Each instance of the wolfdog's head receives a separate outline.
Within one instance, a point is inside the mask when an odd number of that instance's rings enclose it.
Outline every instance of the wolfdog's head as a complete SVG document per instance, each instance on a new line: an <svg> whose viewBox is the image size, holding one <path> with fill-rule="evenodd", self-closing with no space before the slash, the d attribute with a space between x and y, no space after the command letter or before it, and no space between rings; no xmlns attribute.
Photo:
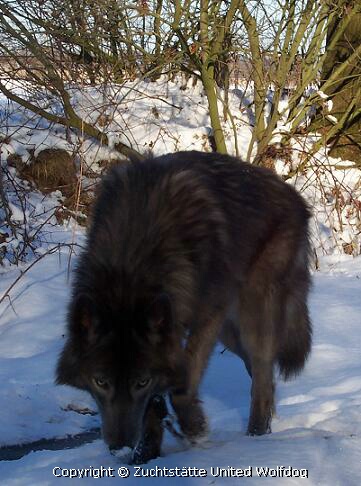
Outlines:
<svg viewBox="0 0 361 486"><path fill-rule="evenodd" d="M113 309L98 305L88 297L74 297L69 311L69 336L58 363L56 380L58 384L66 384L89 391L97 403L101 414L104 441L112 448L135 447L142 435L146 408L153 396L169 389L170 384L177 386L173 376L181 376L179 371L185 368L181 363L183 354L178 339L175 335L170 300L167 295L161 294L148 304L142 303L134 307L132 311L121 309Z"/></svg>

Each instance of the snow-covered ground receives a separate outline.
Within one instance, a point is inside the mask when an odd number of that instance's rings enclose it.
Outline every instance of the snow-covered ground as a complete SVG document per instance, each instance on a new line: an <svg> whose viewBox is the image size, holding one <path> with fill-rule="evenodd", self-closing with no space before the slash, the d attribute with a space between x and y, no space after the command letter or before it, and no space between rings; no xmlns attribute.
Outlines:
<svg viewBox="0 0 361 486"><path fill-rule="evenodd" d="M210 421L210 435L205 443L197 447L189 447L166 432L162 456L144 466L143 474L153 474L155 468L199 468L191 470L195 475L202 468L206 469L207 477L172 477L173 481L191 481L198 484L236 484L241 478L213 476L219 468L242 468L245 474L252 472L252 476L241 479L246 484L261 484L266 478L258 476L257 468L293 467L293 473L307 474L308 477L268 477L269 484L292 484L357 486L361 480L361 258L346 257L337 263L334 258L321 261L323 270L314 274L314 284L310 304L314 328L314 343L311 357L303 373L295 380L287 383L279 382L277 390L277 415L273 421L273 434L256 438L245 436L248 414L250 381L241 361L230 353L216 349L202 387L201 395ZM68 434L76 434L100 425L98 416L80 414L78 410L97 409L87 394L53 383L55 362L63 343L64 319L69 288L69 254L65 247L60 252L45 257L31 268L18 282L0 306L0 445L20 444L44 438L64 437ZM102 477L103 483L115 484L119 468L126 466L121 460L110 455L102 441L99 439L76 448L55 451L47 450L32 452L15 461L0 461L0 483L8 486L61 484L70 478L56 475L69 475L71 470L92 469L94 476L101 466L116 477ZM19 269L1 274L0 296L15 279ZM149 477L137 478L135 468L127 466L130 474L126 484L137 484L141 481L150 481ZM74 237L81 241L82 235L63 232L63 240ZM84 485L97 479L82 478ZM70 266L77 260L73 254Z"/></svg>

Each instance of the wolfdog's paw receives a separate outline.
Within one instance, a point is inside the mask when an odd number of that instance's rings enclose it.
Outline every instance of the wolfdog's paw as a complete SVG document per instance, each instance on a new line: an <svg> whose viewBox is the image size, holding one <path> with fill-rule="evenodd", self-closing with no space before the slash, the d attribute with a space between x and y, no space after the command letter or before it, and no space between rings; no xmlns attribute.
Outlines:
<svg viewBox="0 0 361 486"><path fill-rule="evenodd" d="M183 431L187 438L191 443L193 445L199 445L207 439L209 431L208 422L204 414L202 409L199 409L201 413L197 414L193 414L192 419L188 421L186 429L182 428Z"/></svg>
<svg viewBox="0 0 361 486"><path fill-rule="evenodd" d="M271 432L271 419L263 421L251 422L249 423L247 431L247 435L252 436L263 435L272 433Z"/></svg>
<svg viewBox="0 0 361 486"><path fill-rule="evenodd" d="M209 433L208 423L206 422L202 429L202 430L199 431L197 435L186 435L187 438L190 442L192 446L201 446L205 445L208 441Z"/></svg>
<svg viewBox="0 0 361 486"><path fill-rule="evenodd" d="M181 414L178 414L178 418L179 424L183 433L186 437L193 445L198 444L206 438L208 434L208 423L201 406L198 401L194 402L187 407L183 409Z"/></svg>

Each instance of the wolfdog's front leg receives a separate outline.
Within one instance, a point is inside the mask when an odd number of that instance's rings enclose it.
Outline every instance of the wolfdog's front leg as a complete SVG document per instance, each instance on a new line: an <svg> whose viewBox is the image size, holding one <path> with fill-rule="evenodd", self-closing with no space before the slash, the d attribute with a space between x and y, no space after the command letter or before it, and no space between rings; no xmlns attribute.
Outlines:
<svg viewBox="0 0 361 486"><path fill-rule="evenodd" d="M206 326L200 326L189 335L185 349L187 366L186 383L184 387L173 391L171 395L171 399L172 405L177 415L179 424L182 431L191 442L195 442L206 434L208 430L206 418L198 396L198 388L211 353L219 336L220 328L223 321L223 312L213 319L209 319Z"/></svg>

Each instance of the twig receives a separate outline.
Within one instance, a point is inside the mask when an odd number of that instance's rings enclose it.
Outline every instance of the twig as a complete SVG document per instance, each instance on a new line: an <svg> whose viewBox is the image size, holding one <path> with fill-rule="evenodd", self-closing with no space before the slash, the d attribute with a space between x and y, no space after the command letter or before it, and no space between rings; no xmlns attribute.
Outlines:
<svg viewBox="0 0 361 486"><path fill-rule="evenodd" d="M9 294L10 292L20 280L34 265L40 261L46 256L54 253L62 248L67 247L69 248L77 244L73 243L72 244L66 243L60 243L55 246L51 248L41 255L28 266L25 270L21 271L19 275L5 291L1 297L0 300L0 304L4 301L6 297L10 298Z"/></svg>

